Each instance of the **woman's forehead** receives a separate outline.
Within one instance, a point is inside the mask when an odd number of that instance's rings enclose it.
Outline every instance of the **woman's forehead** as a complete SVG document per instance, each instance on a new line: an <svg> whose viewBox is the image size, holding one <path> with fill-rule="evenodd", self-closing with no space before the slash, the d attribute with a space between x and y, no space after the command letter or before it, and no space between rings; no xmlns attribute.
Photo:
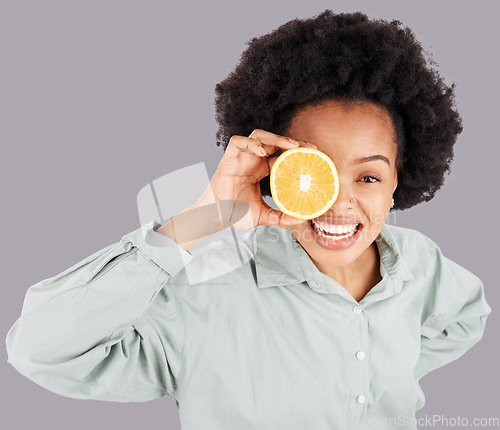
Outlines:
<svg viewBox="0 0 500 430"><path fill-rule="evenodd" d="M374 104L370 103L345 105L345 103L334 101L329 101L321 105L304 107L297 112L292 121L288 132L295 138L313 143L326 153L335 153L339 156L350 154L355 156L380 152L385 152L387 156L392 158L395 154L397 149L395 132L390 115L387 111Z"/></svg>
<svg viewBox="0 0 500 430"><path fill-rule="evenodd" d="M370 121L377 120L392 126L392 120L388 111L383 107L369 101L353 100L345 101L341 100L329 99L313 105L309 104L301 106L294 115L291 121L291 126L295 127L301 125L310 123L319 120L335 123L342 122L350 119L352 120L361 119Z"/></svg>

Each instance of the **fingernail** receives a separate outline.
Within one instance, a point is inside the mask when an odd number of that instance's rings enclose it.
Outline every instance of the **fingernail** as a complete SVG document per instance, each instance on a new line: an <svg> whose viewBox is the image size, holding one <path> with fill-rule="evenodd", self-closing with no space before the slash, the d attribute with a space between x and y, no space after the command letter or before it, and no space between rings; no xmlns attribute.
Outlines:
<svg viewBox="0 0 500 430"><path fill-rule="evenodd" d="M309 142L306 142L306 144L312 147L317 148L317 146L316 145Z"/></svg>
<svg viewBox="0 0 500 430"><path fill-rule="evenodd" d="M289 138L288 139L292 144L296 145L300 145L301 144L297 141L293 139Z"/></svg>

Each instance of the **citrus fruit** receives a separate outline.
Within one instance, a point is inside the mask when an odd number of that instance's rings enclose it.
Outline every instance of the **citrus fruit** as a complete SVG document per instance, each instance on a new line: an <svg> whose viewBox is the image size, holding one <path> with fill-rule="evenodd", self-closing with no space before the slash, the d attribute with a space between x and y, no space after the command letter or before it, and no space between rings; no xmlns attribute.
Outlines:
<svg viewBox="0 0 500 430"><path fill-rule="evenodd" d="M339 193L339 176L335 165L331 159L323 152L313 148L297 147L285 151L275 160L270 173L270 185L272 197L278 208L283 212L293 217L306 220L315 218L326 212L335 202Z"/></svg>

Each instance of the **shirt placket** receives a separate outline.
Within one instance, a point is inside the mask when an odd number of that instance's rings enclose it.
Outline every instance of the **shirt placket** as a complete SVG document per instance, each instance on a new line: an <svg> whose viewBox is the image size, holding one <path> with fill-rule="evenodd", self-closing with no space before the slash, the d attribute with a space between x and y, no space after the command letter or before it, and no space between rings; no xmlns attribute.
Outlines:
<svg viewBox="0 0 500 430"><path fill-rule="evenodd" d="M350 396L348 400L350 412L350 416L349 429L358 429L366 413L367 405L369 401L369 387L368 326L368 322L366 310L363 306L350 304L347 305L350 306L353 313L352 325L354 337L352 345L351 356L347 361L351 363L352 374Z"/></svg>

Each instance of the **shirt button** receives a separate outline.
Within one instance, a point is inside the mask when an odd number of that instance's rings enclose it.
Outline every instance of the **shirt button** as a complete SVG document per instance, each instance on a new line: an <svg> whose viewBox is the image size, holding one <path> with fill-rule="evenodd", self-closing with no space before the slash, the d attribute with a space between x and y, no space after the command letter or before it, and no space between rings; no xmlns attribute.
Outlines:
<svg viewBox="0 0 500 430"><path fill-rule="evenodd" d="M356 353L356 357L360 360L363 360L365 357L365 352L363 351L359 351Z"/></svg>
<svg viewBox="0 0 500 430"><path fill-rule="evenodd" d="M353 312L357 314L359 314L364 310L361 307L357 306L356 305L353 309Z"/></svg>
<svg viewBox="0 0 500 430"><path fill-rule="evenodd" d="M359 395L357 398L357 401L360 403L364 403L366 399L367 398L363 395Z"/></svg>

